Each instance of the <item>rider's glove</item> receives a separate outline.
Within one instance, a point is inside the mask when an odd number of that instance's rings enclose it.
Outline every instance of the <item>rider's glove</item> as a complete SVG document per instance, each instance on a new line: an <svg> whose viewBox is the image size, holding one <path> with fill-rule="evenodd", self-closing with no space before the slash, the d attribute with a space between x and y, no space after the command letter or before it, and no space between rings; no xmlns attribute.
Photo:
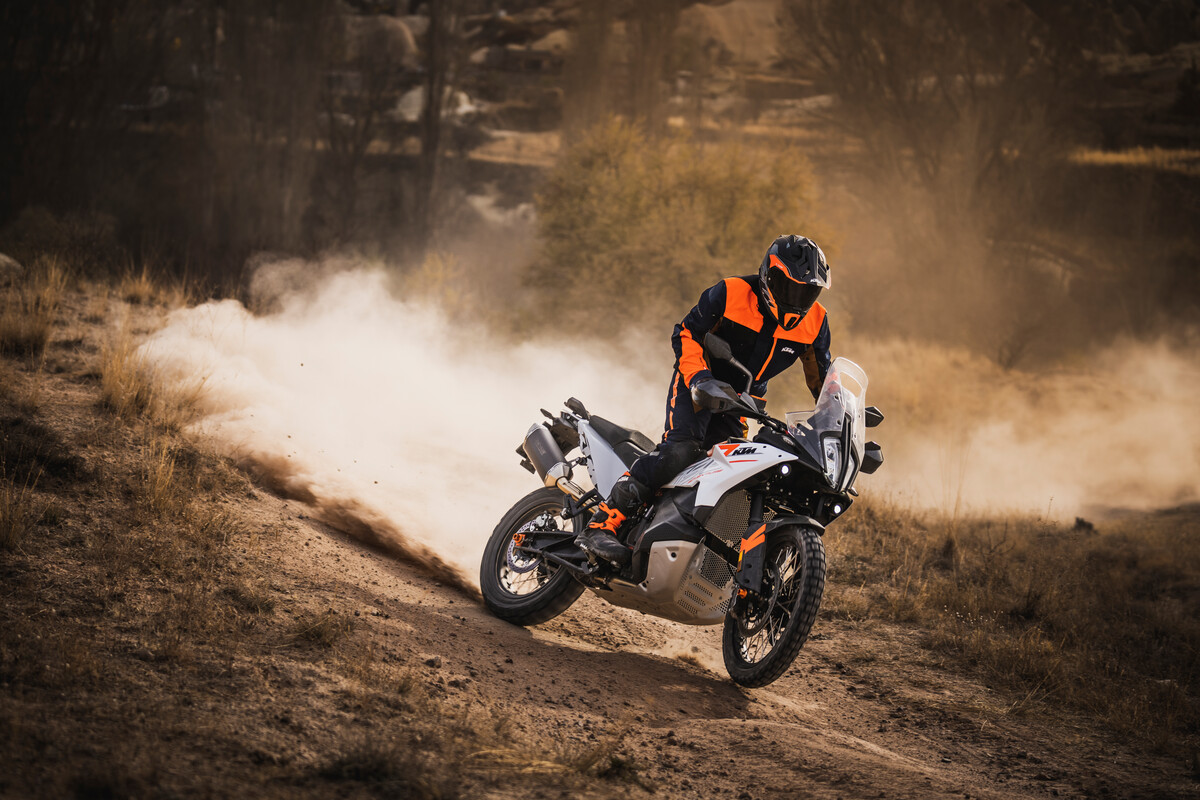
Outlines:
<svg viewBox="0 0 1200 800"><path fill-rule="evenodd" d="M691 390L693 405L699 409L706 409L718 411L731 407L738 401L738 394L728 383L711 378L694 381Z"/></svg>

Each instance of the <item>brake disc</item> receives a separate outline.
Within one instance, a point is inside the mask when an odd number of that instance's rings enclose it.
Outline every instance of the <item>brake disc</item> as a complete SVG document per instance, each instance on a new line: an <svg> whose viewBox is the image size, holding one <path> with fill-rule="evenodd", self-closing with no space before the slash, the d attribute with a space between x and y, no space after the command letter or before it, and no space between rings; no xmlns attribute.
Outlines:
<svg viewBox="0 0 1200 800"><path fill-rule="evenodd" d="M742 612L735 615L739 630L743 637L749 638L761 631L770 619L777 600L777 591L773 590L768 597L757 596L752 599L749 595L744 601Z"/></svg>
<svg viewBox="0 0 1200 800"><path fill-rule="evenodd" d="M509 542L506 554L506 559L509 569L518 574L526 573L536 568L542 563L542 559L535 555L523 553L518 550L521 542L528 533L546 529L551 523L549 514L542 514L521 527Z"/></svg>

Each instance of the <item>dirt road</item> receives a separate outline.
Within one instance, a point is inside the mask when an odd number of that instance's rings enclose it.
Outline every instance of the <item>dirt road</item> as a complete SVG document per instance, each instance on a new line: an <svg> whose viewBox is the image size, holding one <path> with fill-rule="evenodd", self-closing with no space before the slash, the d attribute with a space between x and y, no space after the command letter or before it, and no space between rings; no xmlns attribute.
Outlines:
<svg viewBox="0 0 1200 800"><path fill-rule="evenodd" d="M1086 796L1091 797L1184 797L1198 789L1173 763L1155 764L1122 752L1121 744L1078 719L1013 714L1023 698L1004 696L938 667L916 643L922 632L822 618L793 669L767 689L741 690L721 671L719 628L689 628L609 606L588 594L560 618L528 631L493 619L480 604L329 529L314 526L303 532L305 543L281 552L287 574L316 588L340 582L387 647L419 653L422 681L455 704L499 705L509 710L521 731L582 743L627 726L623 747L666 797L826 797L833 798ZM1163 780L1173 770L1178 780Z"/></svg>
<svg viewBox="0 0 1200 800"><path fill-rule="evenodd" d="M99 404L98 360L108 332L82 295L74 295L43 365L8 360L0 406L5 436L24 435L62 475L46 473L32 495L43 511L32 533L0 553L0 797L544 797L898 798L1042 796L1144 798L1200 796L1187 764L1135 751L1090 720L1043 708L1035 700L984 687L921 647L921 629L822 616L793 668L771 687L746 692L729 682L720 664L719 630L688 628L608 606L588 594L558 619L529 631L495 620L472 595L415 562L395 558L312 518L313 509L270 492L178 434L116 419ZM186 507L149 512L168 461Z"/></svg>

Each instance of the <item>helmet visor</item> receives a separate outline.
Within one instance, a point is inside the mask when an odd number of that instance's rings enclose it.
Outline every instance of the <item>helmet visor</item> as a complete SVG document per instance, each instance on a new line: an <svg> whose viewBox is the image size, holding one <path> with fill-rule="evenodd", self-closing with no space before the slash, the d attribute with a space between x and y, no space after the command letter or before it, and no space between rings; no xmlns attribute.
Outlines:
<svg viewBox="0 0 1200 800"><path fill-rule="evenodd" d="M821 287L816 285L798 282L792 279L784 270L776 268L770 270L768 278L769 289L780 312L796 313L802 316L807 313L817 299L821 291Z"/></svg>

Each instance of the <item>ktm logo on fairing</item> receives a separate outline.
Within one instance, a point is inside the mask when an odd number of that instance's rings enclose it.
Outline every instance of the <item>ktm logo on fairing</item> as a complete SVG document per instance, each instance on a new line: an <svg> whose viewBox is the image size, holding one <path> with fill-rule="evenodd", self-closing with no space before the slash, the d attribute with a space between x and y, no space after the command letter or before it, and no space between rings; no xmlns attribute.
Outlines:
<svg viewBox="0 0 1200 800"><path fill-rule="evenodd" d="M727 458L735 456L752 455L757 452L757 448L752 446L741 445L734 443L716 445Z"/></svg>

